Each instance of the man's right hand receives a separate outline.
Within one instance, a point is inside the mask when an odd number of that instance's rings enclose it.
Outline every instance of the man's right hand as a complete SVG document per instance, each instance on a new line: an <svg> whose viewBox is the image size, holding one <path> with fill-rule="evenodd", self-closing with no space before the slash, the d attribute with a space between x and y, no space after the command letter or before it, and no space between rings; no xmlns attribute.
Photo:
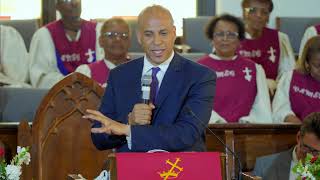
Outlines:
<svg viewBox="0 0 320 180"><path fill-rule="evenodd" d="M128 115L128 121L129 125L146 125L151 124L152 116L152 110L156 107L152 104L135 104L135 105L132 111Z"/></svg>

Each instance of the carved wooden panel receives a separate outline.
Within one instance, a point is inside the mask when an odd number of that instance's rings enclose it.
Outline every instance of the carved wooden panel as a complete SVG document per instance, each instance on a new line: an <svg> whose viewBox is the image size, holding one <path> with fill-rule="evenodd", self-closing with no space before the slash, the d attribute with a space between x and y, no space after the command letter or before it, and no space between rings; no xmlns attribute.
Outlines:
<svg viewBox="0 0 320 180"><path fill-rule="evenodd" d="M110 151L100 151L96 149L92 143L90 134L91 122L81 118L87 108L94 109L98 109L103 93L103 88L93 81L82 74L76 73L72 73L53 87L48 93L42 101L37 112L33 122L32 133L32 154L34 163L33 166L33 177L36 179L43 179L47 180L54 179L66 179L68 174L81 174L88 179L92 179L98 175L102 169Z"/></svg>
<svg viewBox="0 0 320 180"><path fill-rule="evenodd" d="M19 125L18 128L18 135L17 133L18 139L18 146L27 147L29 147L31 153L32 139L32 132L31 128L26 120L22 120ZM28 179L32 178L32 166L33 160L31 156L31 161L29 165L23 165L22 168L22 175L21 173L20 179L25 180L30 180Z"/></svg>
<svg viewBox="0 0 320 180"><path fill-rule="evenodd" d="M0 140L3 145L4 145L5 149L5 158L8 163L16 153L17 145L17 124L13 123L0 123Z"/></svg>
<svg viewBox="0 0 320 180"><path fill-rule="evenodd" d="M262 156L271 154L287 150L296 144L296 135L299 130L300 126L299 125L281 124L216 124L208 126L215 133L236 153L240 156L243 171L249 171L253 170L255 163L256 158ZM207 151L216 151L225 152L227 156L227 175L236 176L238 169L237 161L233 159L232 155L231 155L217 139L214 135L207 130L206 137Z"/></svg>

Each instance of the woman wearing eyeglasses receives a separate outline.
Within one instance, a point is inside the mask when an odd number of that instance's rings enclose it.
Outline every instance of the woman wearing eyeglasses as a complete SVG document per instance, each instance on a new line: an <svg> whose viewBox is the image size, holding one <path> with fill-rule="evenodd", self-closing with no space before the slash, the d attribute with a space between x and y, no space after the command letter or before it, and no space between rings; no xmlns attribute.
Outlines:
<svg viewBox="0 0 320 180"><path fill-rule="evenodd" d="M210 21L207 27L206 32L207 37L211 40L214 52L202 58L197 62L208 67L215 71L217 75L216 95L214 101L213 109L209 123L238 123L272 123L270 101L264 72L261 66L248 59L237 54L237 49L240 45L240 41L244 38L244 24L237 18L227 14L215 18Z"/></svg>
<svg viewBox="0 0 320 180"><path fill-rule="evenodd" d="M288 122L301 123L301 120L309 114L313 112L320 112L320 36L315 36L307 41L306 45L304 47L296 69L292 71L286 73L281 77L273 102L273 115L274 121L279 122Z"/></svg>
<svg viewBox="0 0 320 180"><path fill-rule="evenodd" d="M259 64L261 64L265 71L268 82L269 91L271 96L273 95L276 88L276 82L277 78L281 76L281 74L287 71L293 70L295 65L295 60L293 52L288 36L285 34L276 30L272 29L266 27L269 20L269 16L273 9L273 4L272 0L243 0L242 2L243 18L245 23L245 27L246 35L245 40L241 42L241 45L239 49L239 53L243 56L247 57Z"/></svg>

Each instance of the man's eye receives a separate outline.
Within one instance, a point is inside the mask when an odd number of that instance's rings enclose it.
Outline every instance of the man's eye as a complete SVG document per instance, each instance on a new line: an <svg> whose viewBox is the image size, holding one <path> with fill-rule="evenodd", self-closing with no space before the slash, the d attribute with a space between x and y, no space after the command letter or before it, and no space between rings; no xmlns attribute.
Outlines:
<svg viewBox="0 0 320 180"><path fill-rule="evenodd" d="M160 34L163 36L165 36L169 33L167 32L162 32Z"/></svg>
<svg viewBox="0 0 320 180"><path fill-rule="evenodd" d="M148 32L146 32L145 31L144 36L149 37L153 36L152 35L152 33Z"/></svg>

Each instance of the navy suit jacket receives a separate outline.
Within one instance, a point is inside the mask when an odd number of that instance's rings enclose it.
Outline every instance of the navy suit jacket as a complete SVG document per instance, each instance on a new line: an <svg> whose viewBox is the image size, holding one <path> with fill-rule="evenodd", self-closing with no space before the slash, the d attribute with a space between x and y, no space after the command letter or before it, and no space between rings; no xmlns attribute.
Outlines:
<svg viewBox="0 0 320 180"><path fill-rule="evenodd" d="M207 126L213 107L213 100L215 92L216 74L209 69L192 61L175 54L165 74L160 87L155 104L156 108L153 111L152 125L131 125L131 138L132 146L129 151L125 136L119 136L103 134L91 134L92 140L96 147L101 150L115 148L121 152L125 151L144 152L154 149L160 149L170 151L205 151L205 127ZM141 102L141 79L144 62L143 57L119 66L111 71L109 76L108 83L99 111L109 118L124 123L128 123L128 115L132 110L134 105ZM200 122L187 112L185 107L189 107L199 118L203 122ZM92 127L101 127L100 123L95 121Z"/></svg>

